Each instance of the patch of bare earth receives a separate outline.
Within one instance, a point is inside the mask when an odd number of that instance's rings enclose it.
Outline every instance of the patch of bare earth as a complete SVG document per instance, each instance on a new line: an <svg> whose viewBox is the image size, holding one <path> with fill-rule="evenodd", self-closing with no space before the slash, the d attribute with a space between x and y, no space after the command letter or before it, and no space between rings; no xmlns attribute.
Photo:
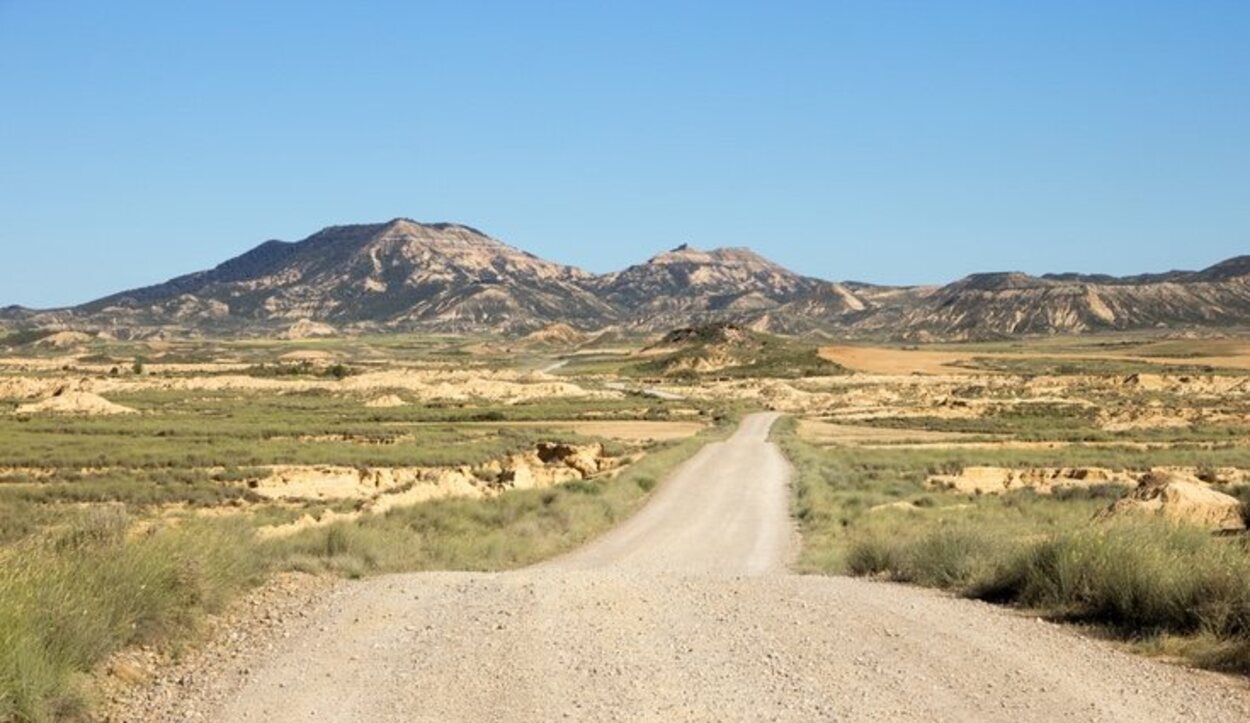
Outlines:
<svg viewBox="0 0 1250 723"><path fill-rule="evenodd" d="M346 584L332 577L283 572L230 606L226 611L205 621L198 642L176 654L149 648L130 648L115 655L101 668L94 681L99 719L107 722L203 720L208 710L226 699L243 685L258 665L284 641L299 634L315 634L322 623L312 614L319 604Z"/></svg>

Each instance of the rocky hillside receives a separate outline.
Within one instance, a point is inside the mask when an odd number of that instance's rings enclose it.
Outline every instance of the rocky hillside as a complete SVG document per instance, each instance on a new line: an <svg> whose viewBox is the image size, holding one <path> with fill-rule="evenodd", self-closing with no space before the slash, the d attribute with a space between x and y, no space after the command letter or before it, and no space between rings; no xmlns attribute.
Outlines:
<svg viewBox="0 0 1250 723"><path fill-rule="evenodd" d="M1223 327L1250 324L1250 257L1234 258L1199 272L1177 271L1120 278L1102 275L1055 274L1038 277L1017 273L975 274L942 287L888 287L855 282L835 283L798 274L743 248L703 251L684 245L619 272L597 275L535 257L466 226L396 219L388 223L329 227L299 242L269 241L210 270L189 274L154 286L123 292L75 308L39 311L13 306L0 308L0 330L81 330L127 336L227 333L283 334L290 337L391 329L455 333L550 334L553 327L569 338L605 329L628 335L729 320L751 331L794 335L820 333L842 337L909 339L987 339L1022 334L1048 334L1147 328Z"/></svg>
<svg viewBox="0 0 1250 723"><path fill-rule="evenodd" d="M883 315L859 323L858 330L886 332L891 327L900 330L898 335L912 338L979 339L1029 334L1039 335L1148 328L1220 327L1250 324L1250 258L1240 256L1200 272L1181 272L1125 278L1076 275L1029 276L1017 273L976 274L939 289L920 301L898 311L896 320Z"/></svg>
<svg viewBox="0 0 1250 723"><path fill-rule="evenodd" d="M800 377L838 374L845 371L841 366L820 357L817 346L799 340L753 331L728 322L718 322L692 327L685 327L669 332L656 344L642 351L643 360L624 371L635 374L689 377L711 376L722 377L751 376Z"/></svg>
<svg viewBox="0 0 1250 723"><path fill-rule="evenodd" d="M142 322L163 320L212 322L230 319L264 321L312 319L337 325L365 324L393 327L429 328L450 332L483 330L522 331L539 327L557 319L584 326L598 326L614 318L617 311L587 288L593 277L579 269L544 261L465 226L450 224L420 224L402 218L383 224L330 227L298 243L270 241L213 269L180 277L159 285L117 294L78 308L83 314Z"/></svg>
<svg viewBox="0 0 1250 723"><path fill-rule="evenodd" d="M821 305L821 315L826 318L865 308L865 304L843 286L794 273L745 248L728 248L703 251L684 245L622 271L599 277L592 286L604 299L622 311L627 322L634 326L652 330L670 329L677 326L729 318L737 319L779 316L785 319L780 326L805 326L806 309L798 309L799 319L783 309L788 305L810 300Z"/></svg>

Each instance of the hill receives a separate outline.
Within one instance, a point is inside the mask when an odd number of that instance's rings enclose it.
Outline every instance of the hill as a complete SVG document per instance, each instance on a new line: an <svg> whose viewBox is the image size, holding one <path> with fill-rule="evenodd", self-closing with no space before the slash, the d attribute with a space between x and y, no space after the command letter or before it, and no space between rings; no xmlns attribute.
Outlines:
<svg viewBox="0 0 1250 723"><path fill-rule="evenodd" d="M1035 277L1017 273L975 274L941 288L922 301L902 311L896 320L888 321L904 336L918 337L923 335L952 340L970 340L1021 335L1047 335L1150 328L1193 328L1237 326L1250 322L1250 264L1243 259L1233 259L1200 272L1181 272L1125 278L1066 275ZM886 330L883 319L870 319L860 328Z"/></svg>
<svg viewBox="0 0 1250 723"><path fill-rule="evenodd" d="M381 224L329 227L297 243L270 241L211 270L183 276L155 286L119 293L79 307L75 312L133 323L175 321L204 324L234 320L313 320L337 324L365 324L399 328L425 328L449 332L488 331L515 332L540 328L557 319L594 327L614 317L616 311L585 287L591 278L585 271L539 259L465 226L454 224L422 224L402 218Z"/></svg>
<svg viewBox="0 0 1250 723"><path fill-rule="evenodd" d="M689 377L708 375L723 377L754 377L765 376L785 378L839 374L845 371L841 366L820 357L817 346L796 340L758 332L730 323L714 323L670 331L656 344L643 351L646 360L635 364L631 370L636 374Z"/></svg>

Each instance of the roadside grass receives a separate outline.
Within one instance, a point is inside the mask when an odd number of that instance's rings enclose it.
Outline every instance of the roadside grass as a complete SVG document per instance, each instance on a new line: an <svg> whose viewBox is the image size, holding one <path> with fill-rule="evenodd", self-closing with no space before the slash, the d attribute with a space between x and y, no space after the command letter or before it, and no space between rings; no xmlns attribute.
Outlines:
<svg viewBox="0 0 1250 723"><path fill-rule="evenodd" d="M1242 537L1219 537L1201 529L1154 520L1094 521L1094 515L1119 493L1113 488L1072 488L1051 496L1020 490L1001 495L963 495L929 490L922 484L930 472L956 470L961 463L994 464L979 453L970 459L938 450L877 450L817 447L797 438L794 420L782 420L774 434L797 469L793 500L804 543L798 566L802 572L870 576L948 590L959 595L1017 606L1060 620L1096 625L1146 652L1181 657L1199 666L1250 674L1250 544ZM1055 464L1052 453L1014 450L1011 459L1018 464ZM1171 450L1158 450L1136 457L1138 468L1161 463ZM1086 448L1083 464L1107 464L1105 448ZM1249 496L1243 487L1228 490L1244 499ZM1071 450L1061 450L1071 465Z"/></svg>
<svg viewBox="0 0 1250 723"><path fill-rule="evenodd" d="M331 571L351 577L388 572L445 569L491 571L522 567L576 548L637 511L662 476L710 442L728 435L731 425L721 425L690 438L664 444L614 477L566 484L548 488L512 491L492 498L439 500L315 528L267 543L266 556L285 568L310 572Z"/></svg>
<svg viewBox="0 0 1250 723"><path fill-rule="evenodd" d="M198 621L279 570L299 570L357 577L379 573L437 569L502 570L531 564L577 547L637 510L667 471L689 457L709 441L726 436L733 426L729 420L696 436L656 446L646 457L613 477L571 483L553 488L506 492L490 499L436 501L303 531L285 539L260 540L255 527L293 513L288 510L271 510L253 520L244 515L205 519L192 517L136 524L120 505L97 505L42 521L37 515L48 513L51 506L21 499L0 502L0 536L15 541L0 548L0 720L41 722L86 717L91 706L87 675L111 654L132 644L172 645L195 636Z"/></svg>
<svg viewBox="0 0 1250 723"><path fill-rule="evenodd" d="M129 518L115 510L100 508L88 511L49 535L0 551L0 720L57 721L85 714L89 702L80 679L109 654L127 645L175 640L192 632L200 615L218 610L235 595L259 581L264 563L254 552L251 535L242 522L193 523L139 535L128 534Z"/></svg>
<svg viewBox="0 0 1250 723"><path fill-rule="evenodd" d="M1250 553L1244 540L1220 539L1201 529L1158 522L1087 524L1028 535L1004 526L985 527L963 520L952 524L908 523L909 532L877 530L851 538L847 553L847 572L856 575L869 575L949 590L961 595L1035 610L1059 620L1098 625L1147 651L1180 655L1202 666L1250 674Z"/></svg>

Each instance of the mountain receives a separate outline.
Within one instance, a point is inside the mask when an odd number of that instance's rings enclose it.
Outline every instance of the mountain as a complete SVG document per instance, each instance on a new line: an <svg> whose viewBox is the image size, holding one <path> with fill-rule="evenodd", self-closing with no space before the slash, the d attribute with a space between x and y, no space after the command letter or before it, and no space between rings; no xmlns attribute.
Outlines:
<svg viewBox="0 0 1250 723"><path fill-rule="evenodd" d="M1235 257L1200 271L1178 271L1122 277L1074 273L1033 276L1021 273L979 273L943 286L890 287L851 281L837 283L795 273L743 247L700 250L684 245L621 271L599 275L535 257L465 225L445 223L426 224L400 218L386 223L329 227L299 242L268 241L210 270L185 275L160 284L115 294L77 307L40 311L14 306L0 308L0 331L94 329L122 338L187 334L285 334L410 330L445 333L552 334L555 328L566 338L610 328L615 336L631 336L729 321L752 333L916 340L962 340L1163 327L1224 327L1250 324L1250 256Z"/></svg>
<svg viewBox="0 0 1250 723"><path fill-rule="evenodd" d="M1066 275L1035 277L1017 273L974 274L937 290L923 302L904 311L895 323L907 336L952 339L981 339L1019 335L1039 335L1161 327L1230 326L1250 323L1250 258L1243 257L1218 264L1200 272L1177 272L1121 278L1098 276Z"/></svg>
<svg viewBox="0 0 1250 723"><path fill-rule="evenodd" d="M337 325L370 324L384 327L429 328L449 332L487 330L515 332L543 326L555 319L595 327L614 318L615 310L587 288L593 277L578 269L545 261L507 245L472 228L454 224L421 224L403 218L380 224L329 227L297 243L269 241L213 269L176 278L166 283L113 295L77 308L80 313L130 321L195 320L207 323L235 320L266 321L312 319Z"/></svg>
<svg viewBox="0 0 1250 723"><path fill-rule="evenodd" d="M784 306L808 299L827 298L826 314L835 314L850 309L862 309L865 305L840 285L797 274L745 248L726 248L704 251L683 245L640 264L598 278L591 286L603 299L624 312L626 322L632 327L655 331L728 318L753 318L780 313L785 318Z"/></svg>

